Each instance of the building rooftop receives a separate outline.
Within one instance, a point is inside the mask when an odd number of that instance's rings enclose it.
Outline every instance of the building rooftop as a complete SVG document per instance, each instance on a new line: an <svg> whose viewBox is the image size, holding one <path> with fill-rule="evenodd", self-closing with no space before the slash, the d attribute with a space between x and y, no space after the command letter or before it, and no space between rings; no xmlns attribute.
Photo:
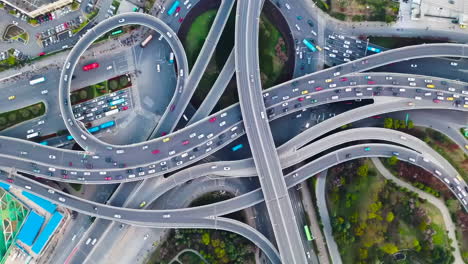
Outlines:
<svg viewBox="0 0 468 264"><path fill-rule="evenodd" d="M57 2L57 0L8 0L7 2L17 7L22 10L29 12L31 12L40 8L40 7L48 5L52 3Z"/></svg>

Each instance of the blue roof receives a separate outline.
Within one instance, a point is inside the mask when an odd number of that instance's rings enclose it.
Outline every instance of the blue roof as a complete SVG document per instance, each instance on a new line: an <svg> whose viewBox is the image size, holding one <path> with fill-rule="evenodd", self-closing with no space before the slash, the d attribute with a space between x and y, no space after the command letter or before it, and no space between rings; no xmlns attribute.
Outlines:
<svg viewBox="0 0 468 264"><path fill-rule="evenodd" d="M55 212L38 237L31 249L34 253L39 254L47 243L50 238L57 228L63 218L63 215L58 212Z"/></svg>
<svg viewBox="0 0 468 264"><path fill-rule="evenodd" d="M38 215L35 211L31 211L26 220L19 233L17 238L25 244L29 246L32 244L45 220L46 219L42 216Z"/></svg>
<svg viewBox="0 0 468 264"><path fill-rule="evenodd" d="M57 205L56 205L45 199L35 195L26 191L23 191L22 194L29 199L44 209L48 212L52 214L55 212Z"/></svg>
<svg viewBox="0 0 468 264"><path fill-rule="evenodd" d="M0 187L3 188L8 191L10 187L10 185L2 182L0 182Z"/></svg>

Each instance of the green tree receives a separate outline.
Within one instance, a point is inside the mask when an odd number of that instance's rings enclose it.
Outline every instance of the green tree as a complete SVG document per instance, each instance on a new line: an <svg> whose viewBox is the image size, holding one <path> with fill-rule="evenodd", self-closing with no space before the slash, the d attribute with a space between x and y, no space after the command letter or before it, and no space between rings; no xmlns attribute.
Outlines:
<svg viewBox="0 0 468 264"><path fill-rule="evenodd" d="M88 93L86 89L81 89L78 94L80 99L80 100L84 100L88 97Z"/></svg>
<svg viewBox="0 0 468 264"><path fill-rule="evenodd" d="M368 175L368 173L369 169L367 164L363 164L365 165L362 165L358 168L357 173L359 176L363 177L367 177Z"/></svg>
<svg viewBox="0 0 468 264"><path fill-rule="evenodd" d="M71 5L72 10L77 10L79 7L79 3L75 1L73 1Z"/></svg>
<svg viewBox="0 0 468 264"><path fill-rule="evenodd" d="M109 83L109 87L111 90L115 90L118 89L118 81L116 80L110 80Z"/></svg>
<svg viewBox="0 0 468 264"><path fill-rule="evenodd" d="M121 88L125 87L127 86L129 82L128 81L128 77L126 76L121 76L119 79L119 83Z"/></svg>
<svg viewBox="0 0 468 264"><path fill-rule="evenodd" d="M8 120L11 122L15 122L17 118L16 113L10 113L8 116Z"/></svg>
<svg viewBox="0 0 468 264"><path fill-rule="evenodd" d="M393 129L399 129L400 128L400 124L399 120L395 120L393 123Z"/></svg>
<svg viewBox="0 0 468 264"><path fill-rule="evenodd" d="M16 64L16 58L12 56L10 56L6 59L6 63L11 66Z"/></svg>
<svg viewBox="0 0 468 264"><path fill-rule="evenodd" d="M209 245L210 243L210 234L208 232L204 232L206 233L203 233L202 238L202 243L206 245Z"/></svg>
<svg viewBox="0 0 468 264"><path fill-rule="evenodd" d="M410 121L409 119L407 127L409 129L413 129L414 127L414 123L411 119Z"/></svg>
<svg viewBox="0 0 468 264"><path fill-rule="evenodd" d="M4 4L2 3L0 3L0 9L3 9L4 8Z"/></svg>
<svg viewBox="0 0 468 264"><path fill-rule="evenodd" d="M2 116L1 118L0 116L0 125L3 126L7 124L7 119L6 118Z"/></svg>
<svg viewBox="0 0 468 264"><path fill-rule="evenodd" d="M384 128L389 128L390 130L393 126L393 119L391 118L385 118L384 121Z"/></svg>
<svg viewBox="0 0 468 264"><path fill-rule="evenodd" d="M386 221L390 223L391 222L394 220L394 214L390 211L388 214L387 212Z"/></svg>
<svg viewBox="0 0 468 264"><path fill-rule="evenodd" d="M394 254L398 252L399 250L397 246L392 243L385 243L382 247L381 245L381 250L388 254Z"/></svg>
<svg viewBox="0 0 468 264"><path fill-rule="evenodd" d="M390 157L388 160L387 159L389 165L393 166L397 164L398 160L399 159L395 156Z"/></svg>

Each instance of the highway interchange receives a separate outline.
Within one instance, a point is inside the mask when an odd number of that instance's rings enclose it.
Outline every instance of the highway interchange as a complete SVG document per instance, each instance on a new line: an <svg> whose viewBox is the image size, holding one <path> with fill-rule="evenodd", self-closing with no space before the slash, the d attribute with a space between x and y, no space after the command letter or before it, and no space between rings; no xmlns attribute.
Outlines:
<svg viewBox="0 0 468 264"><path fill-rule="evenodd" d="M166 210L138 210L102 205L65 194L19 175L15 176L13 184L19 187L30 186L32 192L72 209L90 215L140 226L166 228L211 228L228 230L243 235L260 247L273 263L303 263L307 261L287 189L325 169L349 159L372 156L390 157L397 151L399 159L411 162L431 172L440 171L451 183L458 174L450 164L419 140L400 132L377 129L350 130L334 134L304 147L309 142L339 126L376 114L409 109L449 109L459 111L468 111L468 87L466 83L433 77L388 73L359 73L384 65L412 58L435 57L467 57L464 44L428 44L391 50L300 77L263 91L261 87L257 48L258 44L258 21L262 3L251 1L239 1L237 6L235 60L227 60L236 66L240 103L207 117L203 114L189 126L160 138L136 144L119 146L105 143L87 132L82 123L74 119L69 97L72 74L80 57L93 41L107 31L125 24L137 24L149 27L164 36L175 54L177 65L175 72L178 76L176 89L170 105L176 105L176 111L166 110L155 132L172 131L181 117L207 65L208 60L193 67L193 71L188 74L188 64L182 45L175 32L162 21L152 16L134 13L116 16L97 25L81 37L68 56L60 77L59 94L60 111L68 130L85 152L58 149L18 139L1 137L0 165L13 174L20 172L61 181L99 184L141 180L181 169L206 157L246 134L252 148L253 159L238 161L198 165L174 174L166 185L161 185L161 193L179 184L204 175L216 174L228 177L258 175L262 188L250 193L222 202L197 208ZM319 105L357 99L373 99L373 104L347 112L304 132L276 150L268 122ZM279 253L269 240L248 225L219 216L260 203L264 197L273 226ZM296 171L283 176L282 168L289 167L326 150L347 142L368 139L381 140L402 145L369 143L346 147L326 154ZM202 49L203 58L211 56L221 33L212 29L208 37L215 39ZM233 1L224 0L221 5L228 15L233 5ZM214 24L222 28L226 21L227 15L217 17ZM463 195L451 188L457 198L463 203ZM0 180L7 182L7 175L2 173ZM227 69L225 78L230 79L232 73ZM364 147L372 147L370 152L364 151ZM356 133L351 136L343 136L347 133ZM252 10L252 14L241 10Z"/></svg>

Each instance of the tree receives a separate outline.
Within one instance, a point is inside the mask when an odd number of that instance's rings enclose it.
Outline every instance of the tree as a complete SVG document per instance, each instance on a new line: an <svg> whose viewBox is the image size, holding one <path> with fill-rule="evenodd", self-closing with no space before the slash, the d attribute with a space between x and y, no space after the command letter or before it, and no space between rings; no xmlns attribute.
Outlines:
<svg viewBox="0 0 468 264"><path fill-rule="evenodd" d="M390 211L388 214L387 212L386 221L390 223L391 222L392 222L394 218L394 214Z"/></svg>
<svg viewBox="0 0 468 264"><path fill-rule="evenodd" d="M122 88L128 85L128 77L126 76L121 76L119 79L119 83L121 88Z"/></svg>
<svg viewBox="0 0 468 264"><path fill-rule="evenodd" d="M381 245L381 250L388 254L394 254L398 252L399 250L397 246L392 243L385 243L382 247Z"/></svg>
<svg viewBox="0 0 468 264"><path fill-rule="evenodd" d="M391 129L393 126L393 119L391 118L385 118L384 121L384 128L386 128Z"/></svg>
<svg viewBox="0 0 468 264"><path fill-rule="evenodd" d="M30 112L26 109L22 109L20 110L19 111L19 112L21 116L23 119L27 119L30 115Z"/></svg>
<svg viewBox="0 0 468 264"><path fill-rule="evenodd" d="M410 121L409 119L407 127L409 129L413 129L414 127L414 123L411 119Z"/></svg>
<svg viewBox="0 0 468 264"><path fill-rule="evenodd" d="M72 10L75 10L79 8L79 3L75 1L73 1L71 7Z"/></svg>
<svg viewBox="0 0 468 264"><path fill-rule="evenodd" d="M399 129L400 128L400 124L399 120L395 120L393 123L393 129Z"/></svg>
<svg viewBox="0 0 468 264"><path fill-rule="evenodd" d="M388 160L387 159L389 165L393 166L397 164L398 160L399 159L395 156L390 157Z"/></svg>
<svg viewBox="0 0 468 264"><path fill-rule="evenodd" d="M7 124L7 119L6 118L2 116L1 118L0 116L0 125L3 126Z"/></svg>
<svg viewBox="0 0 468 264"><path fill-rule="evenodd" d="M15 122L17 118L16 113L10 113L8 116L8 120L11 122Z"/></svg>
<svg viewBox="0 0 468 264"><path fill-rule="evenodd" d="M0 3L0 9L3 9L4 8L4 4L2 3Z"/></svg>
<svg viewBox="0 0 468 264"><path fill-rule="evenodd" d="M118 84L117 80L110 80L109 83L109 87L111 90L115 90L118 89Z"/></svg>
<svg viewBox="0 0 468 264"><path fill-rule="evenodd" d="M210 234L208 232L204 232L206 233L203 233L202 238L202 243L206 245L209 245L210 243Z"/></svg>
<svg viewBox="0 0 468 264"><path fill-rule="evenodd" d="M6 63L11 66L16 64L16 58L12 56L10 56L6 59Z"/></svg>
<svg viewBox="0 0 468 264"><path fill-rule="evenodd" d="M85 100L87 98L88 94L89 93L85 90L87 89L81 89L78 94L80 99L81 100Z"/></svg>
<svg viewBox="0 0 468 264"><path fill-rule="evenodd" d="M368 171L369 169L367 164L363 164L365 165L362 165L358 168L357 173L359 176L363 177L367 177L368 175Z"/></svg>

